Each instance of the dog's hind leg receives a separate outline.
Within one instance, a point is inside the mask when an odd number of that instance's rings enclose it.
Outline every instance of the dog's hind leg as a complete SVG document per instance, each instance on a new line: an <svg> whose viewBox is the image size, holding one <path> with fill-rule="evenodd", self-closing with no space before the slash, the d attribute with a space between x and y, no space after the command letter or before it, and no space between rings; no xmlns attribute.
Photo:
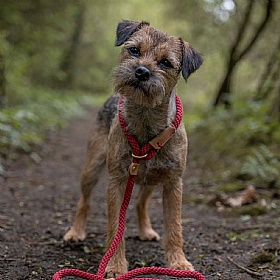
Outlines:
<svg viewBox="0 0 280 280"><path fill-rule="evenodd" d="M75 218L73 225L69 231L64 236L64 241L76 241L85 239L85 230L90 207L91 193L93 188L96 184L101 171L104 166L105 165L108 147L108 136L111 124L117 110L117 105L119 101L119 95L116 94L108 98L98 113L97 122L93 130L93 132L88 143L86 163L83 170L80 184L81 190L81 196L79 201Z"/></svg>
<svg viewBox="0 0 280 280"><path fill-rule="evenodd" d="M104 126L97 126L93 133L90 140L88 144L87 155L86 163L83 170L80 184L81 192L80 199L78 203L77 210L74 222L71 228L64 236L64 241L73 241L84 240L86 236L85 231L87 220L89 213L91 202L91 193L93 188L96 184L101 171L105 164L108 145L108 127Z"/></svg>
<svg viewBox="0 0 280 280"><path fill-rule="evenodd" d="M137 196L136 207L138 217L139 237L142 240L157 240L161 239L157 232L154 231L151 225L151 222L148 213L148 205L150 196L154 190L154 186L143 186L142 188L141 186Z"/></svg>

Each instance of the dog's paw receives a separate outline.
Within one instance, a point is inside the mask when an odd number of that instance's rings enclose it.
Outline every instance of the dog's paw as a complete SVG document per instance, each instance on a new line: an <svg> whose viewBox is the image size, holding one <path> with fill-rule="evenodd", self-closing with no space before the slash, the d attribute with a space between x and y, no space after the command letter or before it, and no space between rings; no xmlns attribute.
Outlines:
<svg viewBox="0 0 280 280"><path fill-rule="evenodd" d="M85 239L86 235L84 231L78 231L73 228L72 228L64 235L63 239L65 239L63 240L68 242L71 241L77 242L79 241L83 241Z"/></svg>
<svg viewBox="0 0 280 280"><path fill-rule="evenodd" d="M139 236L140 240L145 241L159 241L160 239L160 237L158 233L151 228L146 228L148 229L141 230L139 234Z"/></svg>
<svg viewBox="0 0 280 280"><path fill-rule="evenodd" d="M168 265L168 267L173 269L180 270L194 270L194 268L190 262L186 260L184 253L180 250L167 253L166 258Z"/></svg>
<svg viewBox="0 0 280 280"><path fill-rule="evenodd" d="M192 270L193 272L194 268L193 265L185 259L184 260L180 260L177 262L172 263L169 267L173 269L180 270Z"/></svg>
<svg viewBox="0 0 280 280"><path fill-rule="evenodd" d="M112 258L111 260L107 266L105 272L105 278L109 279L111 278L115 278L127 272L128 268L128 264L126 260L120 261L121 260L115 261Z"/></svg>

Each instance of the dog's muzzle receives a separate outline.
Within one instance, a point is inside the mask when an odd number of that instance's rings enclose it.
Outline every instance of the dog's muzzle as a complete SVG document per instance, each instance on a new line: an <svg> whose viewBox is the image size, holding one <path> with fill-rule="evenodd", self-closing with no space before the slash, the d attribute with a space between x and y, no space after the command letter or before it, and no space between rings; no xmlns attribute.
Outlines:
<svg viewBox="0 0 280 280"><path fill-rule="evenodd" d="M150 76L150 70L143 66L140 66L135 69L135 77L140 81L145 81L149 80Z"/></svg>

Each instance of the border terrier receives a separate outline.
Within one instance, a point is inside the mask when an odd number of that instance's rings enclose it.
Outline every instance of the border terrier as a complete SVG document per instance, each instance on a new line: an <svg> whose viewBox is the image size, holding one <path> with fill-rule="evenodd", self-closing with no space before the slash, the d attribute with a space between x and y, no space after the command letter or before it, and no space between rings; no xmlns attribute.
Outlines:
<svg viewBox="0 0 280 280"><path fill-rule="evenodd" d="M88 144L87 157L81 180L81 196L78 204L76 216L72 227L64 236L65 241L76 241L85 239L85 229L90 207L91 192L98 179L101 170L106 162L109 175L107 192L108 214L107 239L107 248L109 248L117 231L119 211L122 201L128 176L128 168L132 159L132 150L121 128L117 114L117 108L120 96L124 98L122 113L127 125L127 129L137 140L141 147L154 138L171 124L176 115L176 92L175 88L181 72L185 81L203 62L202 56L188 43L179 38L171 36L152 27L146 22L123 21L118 24L116 32L116 46L124 45L120 55L120 62L113 73L115 90L115 94L107 100L99 112L96 124ZM155 157L148 161L142 161L139 168L136 184L141 187L136 199L136 207L138 218L139 234L140 240L160 240L159 235L152 227L148 213L148 203L150 195L158 184L162 187L164 223L165 236L164 240L165 256L169 268L189 270L193 268L192 264L186 260L183 250L183 244L181 220L182 178L186 164L187 150L187 136L182 122L172 137L158 152ZM124 238L106 269L106 278L112 278L127 272L128 266L125 256Z"/></svg>

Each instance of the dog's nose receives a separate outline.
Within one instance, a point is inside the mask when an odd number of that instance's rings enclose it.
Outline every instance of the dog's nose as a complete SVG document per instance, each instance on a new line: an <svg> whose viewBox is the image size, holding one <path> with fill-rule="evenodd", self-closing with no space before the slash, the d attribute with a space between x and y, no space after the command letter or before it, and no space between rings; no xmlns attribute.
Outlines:
<svg viewBox="0 0 280 280"><path fill-rule="evenodd" d="M150 72L148 68L147 70L147 68L143 66L140 66L136 68L135 72L135 76L138 80L142 81L146 81L148 80L150 76Z"/></svg>

